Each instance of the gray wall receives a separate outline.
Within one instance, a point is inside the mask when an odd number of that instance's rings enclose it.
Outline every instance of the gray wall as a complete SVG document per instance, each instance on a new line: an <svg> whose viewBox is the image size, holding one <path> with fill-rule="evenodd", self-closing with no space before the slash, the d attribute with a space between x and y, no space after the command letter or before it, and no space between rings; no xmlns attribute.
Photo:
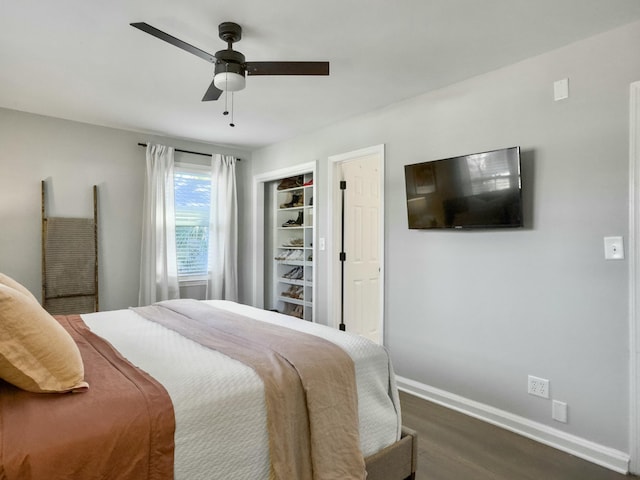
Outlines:
<svg viewBox="0 0 640 480"><path fill-rule="evenodd" d="M628 126L629 84L640 79L640 58L635 47L640 43L640 22L528 60L253 153L253 175L318 159L318 235L327 237L327 157L384 142L386 147L385 190L385 286L385 344L389 347L398 375L543 423L612 448L628 452L628 261L604 261L603 236L622 235L628 242ZM506 231L411 231L407 229L403 165L504 147L521 145L527 217L525 229ZM550 401L526 395L527 374L550 378L552 397L568 403L570 420L567 425L552 421ZM318 252L318 300L326 297L326 252ZM569 77L571 98L553 102L553 81ZM329 310L324 305L317 310L321 320Z"/></svg>
<svg viewBox="0 0 640 480"><path fill-rule="evenodd" d="M20 281L40 299L41 293L41 220L40 181L47 180L48 214L52 216L93 216L92 185L98 185L99 209L99 262L100 302L102 311L137 305L139 277L142 200L144 184L145 150L136 143L150 141L167 144L188 150L234 154L245 159L238 165L238 176L242 182L250 163L250 152L89 125L4 109L0 109L0 271ZM186 159L194 156L176 153L176 159Z"/></svg>

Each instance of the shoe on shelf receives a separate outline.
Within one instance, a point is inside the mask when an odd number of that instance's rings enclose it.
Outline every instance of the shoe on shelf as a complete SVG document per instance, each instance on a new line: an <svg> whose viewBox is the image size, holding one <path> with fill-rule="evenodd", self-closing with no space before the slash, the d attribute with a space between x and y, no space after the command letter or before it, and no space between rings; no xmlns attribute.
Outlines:
<svg viewBox="0 0 640 480"><path fill-rule="evenodd" d="M294 238L286 241L282 246L285 247L302 247L305 241L301 238Z"/></svg>
<svg viewBox="0 0 640 480"><path fill-rule="evenodd" d="M277 190L283 190L297 187L301 187L304 183L303 176L293 176L295 177L290 177L282 179L277 187Z"/></svg>
<svg viewBox="0 0 640 480"><path fill-rule="evenodd" d="M282 292L281 291L281 296L297 299L301 299L303 295L303 287L294 285L291 285L288 289Z"/></svg>
<svg viewBox="0 0 640 480"><path fill-rule="evenodd" d="M293 196L291 193L288 193L285 202L286 203L280 204L280 208L288 208L288 205L292 202Z"/></svg>
<svg viewBox="0 0 640 480"><path fill-rule="evenodd" d="M299 305L297 305L287 304L285 307L284 314L296 317L297 318L302 319L303 317L304 311L303 306Z"/></svg>
<svg viewBox="0 0 640 480"><path fill-rule="evenodd" d="M302 250L290 250L291 253L287 258L288 261L301 261L304 259L304 255Z"/></svg>
<svg viewBox="0 0 640 480"><path fill-rule="evenodd" d="M302 274L303 274L301 266L297 266L282 275L283 278L292 279L297 279L302 278Z"/></svg>
<svg viewBox="0 0 640 480"><path fill-rule="evenodd" d="M274 258L275 260L282 261L286 259L290 253L290 250L285 250L276 254Z"/></svg>
<svg viewBox="0 0 640 480"><path fill-rule="evenodd" d="M284 224L283 222L282 227L299 227L303 225L303 221L304 217L302 211L300 211L299 210L297 219L293 220L294 219L287 220Z"/></svg>
<svg viewBox="0 0 640 480"><path fill-rule="evenodd" d="M298 266L293 269L290 273L289 277L287 278L294 280L298 280L302 278L304 273L302 266Z"/></svg>
<svg viewBox="0 0 640 480"><path fill-rule="evenodd" d="M297 267L296 267L292 269L283 274L281 278L287 279L291 279L294 274Z"/></svg>
<svg viewBox="0 0 640 480"><path fill-rule="evenodd" d="M293 289L293 285L286 290L281 293L281 296L290 297L288 298L293 298L294 291Z"/></svg>
<svg viewBox="0 0 640 480"><path fill-rule="evenodd" d="M288 249L276 255L275 259L281 261L299 261L303 260L304 256L303 255L302 250L294 250Z"/></svg>
<svg viewBox="0 0 640 480"><path fill-rule="evenodd" d="M295 182L291 180L293 179L291 178L283 178L285 179L281 179L277 187L277 190L283 190L295 187Z"/></svg>
<svg viewBox="0 0 640 480"><path fill-rule="evenodd" d="M303 196L300 194L289 194L285 203L279 205L281 209L303 206Z"/></svg>
<svg viewBox="0 0 640 480"><path fill-rule="evenodd" d="M290 286L288 289L280 293L282 294L279 295L287 297L292 297L293 290L292 289L293 286Z"/></svg>

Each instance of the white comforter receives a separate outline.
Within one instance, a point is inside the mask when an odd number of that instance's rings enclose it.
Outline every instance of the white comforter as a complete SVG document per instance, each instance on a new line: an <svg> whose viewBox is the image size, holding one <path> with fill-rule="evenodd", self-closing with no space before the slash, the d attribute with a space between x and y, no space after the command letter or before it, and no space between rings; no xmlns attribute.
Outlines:
<svg viewBox="0 0 640 480"><path fill-rule="evenodd" d="M224 479L233 478L259 480L269 478L269 459L266 414L262 381L251 368L218 352L202 346L169 329L141 317L130 309L81 315L92 331L111 342L128 360L150 374L165 386L173 402L176 420L175 448L175 480ZM397 391L389 357L385 349L359 336L276 313L226 301L207 301L214 306L321 337L343 348L354 360L358 395L361 450L366 457L400 439L401 418Z"/></svg>

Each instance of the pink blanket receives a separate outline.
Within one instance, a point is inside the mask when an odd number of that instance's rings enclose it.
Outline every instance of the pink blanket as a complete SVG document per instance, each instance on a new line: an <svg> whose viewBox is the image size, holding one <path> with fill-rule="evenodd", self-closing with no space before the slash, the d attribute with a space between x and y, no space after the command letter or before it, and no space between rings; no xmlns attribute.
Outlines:
<svg viewBox="0 0 640 480"><path fill-rule="evenodd" d="M84 393L47 394L25 392L0 380L0 480L34 479L59 480L65 479L172 480L173 476L174 433L175 427L172 403L164 387L147 374L130 364L106 341L91 332L78 315L56 317L77 343L84 363L85 377L91 388Z"/></svg>

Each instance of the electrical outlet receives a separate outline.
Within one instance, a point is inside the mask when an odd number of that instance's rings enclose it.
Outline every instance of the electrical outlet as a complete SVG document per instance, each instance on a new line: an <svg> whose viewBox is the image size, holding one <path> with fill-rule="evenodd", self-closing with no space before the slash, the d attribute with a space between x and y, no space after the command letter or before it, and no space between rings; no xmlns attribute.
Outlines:
<svg viewBox="0 0 640 480"><path fill-rule="evenodd" d="M538 396L544 398L549 398L549 380L529 375L528 378L528 394Z"/></svg>

